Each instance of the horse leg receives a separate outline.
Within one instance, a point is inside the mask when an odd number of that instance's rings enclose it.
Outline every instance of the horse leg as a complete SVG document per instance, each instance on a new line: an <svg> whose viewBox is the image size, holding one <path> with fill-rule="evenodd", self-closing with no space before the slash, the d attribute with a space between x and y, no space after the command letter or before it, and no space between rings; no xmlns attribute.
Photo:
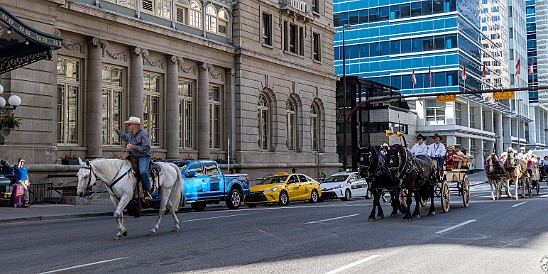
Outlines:
<svg viewBox="0 0 548 274"><path fill-rule="evenodd" d="M129 195L123 195L118 203L114 212L114 217L116 218L118 227L117 239L121 239L126 236L127 236L127 230L124 225L123 216L123 210L127 205L132 197Z"/></svg>
<svg viewBox="0 0 548 274"><path fill-rule="evenodd" d="M173 205L170 200L167 204L169 210L172 216L174 222L174 226L172 230L174 232L176 232L180 230L179 221L176 212L178 209L178 205Z"/></svg>
<svg viewBox="0 0 548 274"><path fill-rule="evenodd" d="M377 217L380 219L384 219L384 216L382 208L380 201L381 197L386 203L386 198L384 196L384 189L378 191L379 193L379 197L377 207L378 205L378 213Z"/></svg>
<svg viewBox="0 0 548 274"><path fill-rule="evenodd" d="M375 215L375 211L377 206L380 202L379 199L378 190L371 190L371 192L373 196L373 207L369 217L368 218L369 221L376 220Z"/></svg>
<svg viewBox="0 0 548 274"><path fill-rule="evenodd" d="M416 203L415 209L413 213L413 217L418 218L420 218L420 201L421 199L420 194L418 190L416 190L415 192L414 190L415 201L415 205Z"/></svg>
<svg viewBox="0 0 548 274"><path fill-rule="evenodd" d="M505 187L505 191L508 198L512 198L512 196L510 192L510 178L506 178L505 181L506 182Z"/></svg>
<svg viewBox="0 0 548 274"><path fill-rule="evenodd" d="M503 179L499 178L494 182L495 184L495 196L496 194L495 198L496 200L500 199L501 195L502 195L501 191L502 185L502 180Z"/></svg>
<svg viewBox="0 0 548 274"><path fill-rule="evenodd" d="M153 236L157 234L157 231L162 218L167 207L167 204L169 199L170 189L162 189L160 195L161 199L160 200L160 204L159 215L157 221L152 229L149 230L149 236Z"/></svg>
<svg viewBox="0 0 548 274"><path fill-rule="evenodd" d="M411 221L412 219L412 217L410 209L412 202L412 192L408 190L407 196L406 199L406 213L403 218L404 220L408 220Z"/></svg>
<svg viewBox="0 0 548 274"><path fill-rule="evenodd" d="M515 191L515 200L518 200L519 192L518 194L519 186L520 179L516 176L515 181L514 179Z"/></svg>
<svg viewBox="0 0 548 274"><path fill-rule="evenodd" d="M429 189L431 201L431 204L429 212L427 216L434 216L436 213L434 202L434 185L430 184Z"/></svg>
<svg viewBox="0 0 548 274"><path fill-rule="evenodd" d="M397 197L397 192L396 190L392 190L391 192L390 190L391 199L391 203L392 209L391 216L396 216L398 213L399 200Z"/></svg>
<svg viewBox="0 0 548 274"><path fill-rule="evenodd" d="M495 200L494 193L494 183L496 183L493 178L488 177L488 181L490 186L491 195L491 199L494 200Z"/></svg>

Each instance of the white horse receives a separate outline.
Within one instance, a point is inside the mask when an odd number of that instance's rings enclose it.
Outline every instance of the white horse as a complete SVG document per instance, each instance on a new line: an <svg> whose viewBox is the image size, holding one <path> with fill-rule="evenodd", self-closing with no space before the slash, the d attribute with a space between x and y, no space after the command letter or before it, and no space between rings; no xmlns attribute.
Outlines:
<svg viewBox="0 0 548 274"><path fill-rule="evenodd" d="M127 231L124 226L123 215L123 210L134 196L134 191L137 181L129 161L117 159L95 159L97 160L83 162L79 159L80 167L78 174L78 185L77 190L78 196L82 197L90 195L91 187L97 179L101 179L106 185L112 201L116 207L114 214L118 227L117 240L127 236ZM149 232L149 236L156 235L160 222L167 207L169 209L174 221L173 232L179 231L179 221L176 214L183 196L182 177L180 170L174 163L157 162L161 166L161 171L155 179L155 181L159 187L160 203L159 216L154 226Z"/></svg>

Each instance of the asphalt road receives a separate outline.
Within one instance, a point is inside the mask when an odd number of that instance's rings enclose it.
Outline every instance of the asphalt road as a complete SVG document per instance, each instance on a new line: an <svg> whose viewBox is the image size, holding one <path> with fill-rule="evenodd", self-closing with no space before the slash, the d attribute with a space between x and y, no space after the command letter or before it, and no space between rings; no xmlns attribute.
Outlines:
<svg viewBox="0 0 548 274"><path fill-rule="evenodd" d="M442 213L439 199L436 199L437 215L426 217L428 208L421 209L422 217L409 222L402 220L402 214L375 221L367 221L371 208L371 200L358 199L349 202L331 201L315 204L295 202L286 207L262 206L252 209L228 210L223 207L209 208L202 212L185 211L178 214L182 229L176 233L171 232L172 220L168 215L164 218L157 236L145 236L157 218L151 214L140 218L126 217L126 223L129 233L128 237L118 241L114 240L116 231L114 218L108 217L0 224L2 243L0 262L2 273L85 272L103 273L108 272L123 273L152 272L156 273L179 272L219 273L443 273L547 273L540 266L548 261L548 189L544 182L539 195L514 201L506 198L496 201L489 200L488 185L472 186L470 207L464 208L458 195L453 194L450 212ZM387 216L390 211L387 204L383 204Z"/></svg>

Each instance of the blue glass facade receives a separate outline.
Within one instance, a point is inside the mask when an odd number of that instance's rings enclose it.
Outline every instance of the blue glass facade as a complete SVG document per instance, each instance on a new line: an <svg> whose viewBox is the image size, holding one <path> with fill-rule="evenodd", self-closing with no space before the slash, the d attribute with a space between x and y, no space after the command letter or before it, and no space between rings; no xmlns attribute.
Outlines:
<svg viewBox="0 0 548 274"><path fill-rule="evenodd" d="M477 0L433 0L419 1L399 0L338 1L334 2L334 23L338 32L335 36L335 70L338 75L342 75L342 25L349 25L353 28L345 30L346 76L360 76L387 85L402 89L403 94L414 94L463 90L464 81L461 76L462 67L466 64L466 89L481 89L482 69L481 61L482 51L480 25L480 9ZM414 70L417 82L413 89L412 79L412 70ZM432 80L430 83L429 67L432 73Z"/></svg>
<svg viewBox="0 0 548 274"><path fill-rule="evenodd" d="M530 65L531 60L534 60L534 65L533 74L528 74L528 85L531 87L538 87L537 61L536 25L535 6L535 0L526 0L526 17L527 39L527 47L528 65ZM529 102L534 103L538 102L538 91L529 91Z"/></svg>

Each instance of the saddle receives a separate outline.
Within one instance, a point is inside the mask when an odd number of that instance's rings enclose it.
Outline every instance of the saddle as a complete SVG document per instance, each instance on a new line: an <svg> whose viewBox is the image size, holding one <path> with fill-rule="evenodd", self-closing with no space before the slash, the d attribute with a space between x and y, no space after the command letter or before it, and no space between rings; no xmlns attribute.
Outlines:
<svg viewBox="0 0 548 274"><path fill-rule="evenodd" d="M149 172L148 174L151 178L151 191L154 192L157 190L157 186L155 183L155 178L160 174L161 170L161 169L160 165L151 161L149 165ZM125 158L130 162L133 172L133 173L139 183L140 182L142 181L138 166L139 162L138 158L132 155L133 154L127 154L129 155ZM142 193L142 187L138 187L140 191L137 193ZM138 184L138 186L142 185Z"/></svg>

